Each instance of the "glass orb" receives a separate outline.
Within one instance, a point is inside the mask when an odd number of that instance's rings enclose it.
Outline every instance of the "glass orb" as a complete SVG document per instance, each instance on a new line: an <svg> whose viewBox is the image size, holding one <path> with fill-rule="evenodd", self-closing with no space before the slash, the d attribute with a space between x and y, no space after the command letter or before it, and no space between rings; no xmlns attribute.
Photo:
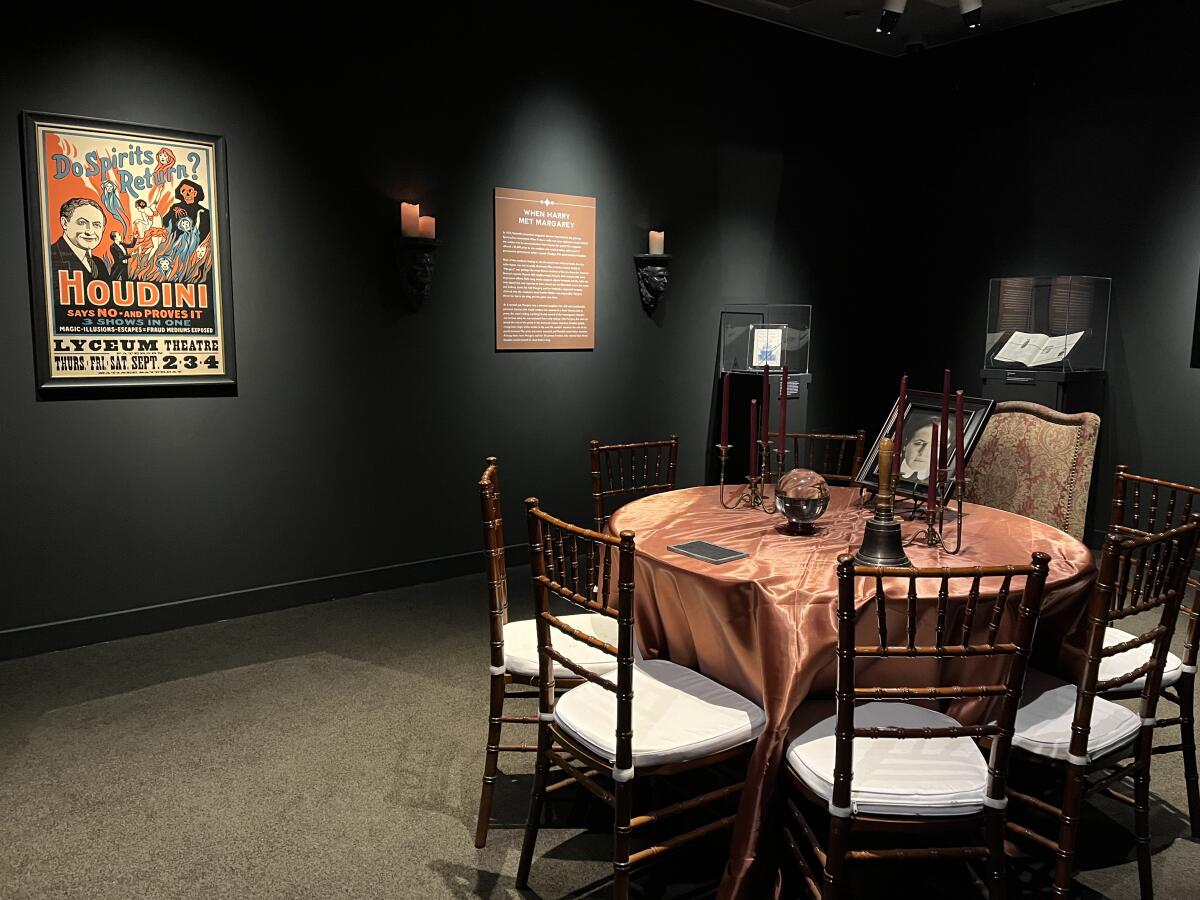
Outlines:
<svg viewBox="0 0 1200 900"><path fill-rule="evenodd" d="M776 503L789 522L783 529L789 534L815 534L813 524L827 509L830 498L828 484L820 474L808 469L797 468L786 472L779 480L776 491Z"/></svg>

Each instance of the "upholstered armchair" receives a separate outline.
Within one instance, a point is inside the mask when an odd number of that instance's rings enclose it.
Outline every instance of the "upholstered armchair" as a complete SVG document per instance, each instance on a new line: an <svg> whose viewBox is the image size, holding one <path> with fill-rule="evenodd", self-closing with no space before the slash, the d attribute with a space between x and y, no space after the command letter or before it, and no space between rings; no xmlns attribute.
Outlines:
<svg viewBox="0 0 1200 900"><path fill-rule="evenodd" d="M1100 422L1099 416L1089 412L1066 414L1031 402L1006 401L998 403L967 466L966 500L1017 513L1058 528L1079 539L1083 540L1090 483Z"/></svg>

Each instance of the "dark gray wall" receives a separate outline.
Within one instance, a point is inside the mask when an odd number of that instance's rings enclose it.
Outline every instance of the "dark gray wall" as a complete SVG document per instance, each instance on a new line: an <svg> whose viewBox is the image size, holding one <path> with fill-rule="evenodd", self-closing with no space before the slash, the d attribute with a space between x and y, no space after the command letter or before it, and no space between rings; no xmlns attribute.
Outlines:
<svg viewBox="0 0 1200 900"><path fill-rule="evenodd" d="M474 569L479 540L474 485L486 453L502 458L510 544L523 540L522 496L539 494L548 508L586 518L588 438L637 439L674 430L682 436L681 482L697 483L704 468L719 306L729 300L812 302L825 335L812 360L816 371L834 370L840 354L832 340L856 291L847 278L864 202L858 172L870 121L868 83L884 62L683 0L622 13L608 4L528 4L451 16L298 26L242 21L191 49L185 27L171 40L134 22L64 15L52 41L42 28L8 23L23 39L1 62L0 113L15 125L0 150L10 198L0 215L2 293L11 325L0 337L0 400L4 566L8 582L0 627L13 653ZM228 140L233 287L239 383L236 397L39 401L35 395L16 118L22 107L223 134ZM598 197L596 351L585 353L496 353L493 349L492 189L500 185ZM391 249L400 198L417 200L438 219L439 251L432 301L416 315L401 314ZM653 320L640 310L631 260L651 227L665 227L674 263L670 296ZM813 422L837 418L837 396L820 376L814 381Z"/></svg>
<svg viewBox="0 0 1200 900"><path fill-rule="evenodd" d="M904 62L907 95L920 99L920 108L908 104L901 115L927 134L912 162L914 217L906 252L907 295L938 311L934 332L966 387L979 389L988 278L1004 275L1092 274L1113 277L1108 355L1108 401L1102 419L1093 526L1105 525L1114 465L1125 462L1138 472L1192 484L1200 483L1199 370L1189 367L1200 260L1200 118L1193 95L1200 68L1195 46L1200 10L1181 0L1138 0L1109 6L960 45Z"/></svg>
<svg viewBox="0 0 1200 900"><path fill-rule="evenodd" d="M0 109L14 126L0 153L10 200L0 212L0 262L10 326L0 337L0 451L7 602L0 606L0 652L19 652L472 570L478 541L473 484L486 453L503 461L509 544L522 541L521 497L537 493L549 508L586 519L586 440L680 433L682 483L701 480L711 419L717 312L724 301L812 302L816 329L810 426L875 429L905 369L917 386L935 386L946 363L967 389L977 391L987 278L1000 274L1108 273L1115 288L1100 471L1120 461L1162 477L1199 482L1195 404L1200 372L1188 367L1200 246L1200 124L1190 92L1200 73L1190 42L1198 11L1178 0L1126 2L899 61L884 60L682 0L623 10L608 4L526 3L500 11L311 25L242 21L209 37L203 52L141 25L63 14L52 40L39 21L7 23L21 38L1 62ZM219 133L227 136L239 389L236 397L38 401L34 385L16 114L24 107ZM598 197L597 350L589 353L496 353L493 349L492 189L502 185ZM401 314L391 247L399 198L415 198L438 219L440 249L431 304L413 316ZM640 311L630 259L651 227L664 227L673 261L671 293L653 320Z"/></svg>

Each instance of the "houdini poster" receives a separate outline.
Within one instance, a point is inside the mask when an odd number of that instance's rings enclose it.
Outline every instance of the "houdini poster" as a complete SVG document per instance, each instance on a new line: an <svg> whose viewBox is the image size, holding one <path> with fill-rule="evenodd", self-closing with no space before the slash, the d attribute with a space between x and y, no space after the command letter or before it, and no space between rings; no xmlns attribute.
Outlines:
<svg viewBox="0 0 1200 900"><path fill-rule="evenodd" d="M141 126L29 113L24 114L27 209L40 387L137 384L233 383L233 364L225 203L223 143L220 138Z"/></svg>
<svg viewBox="0 0 1200 900"><path fill-rule="evenodd" d="M501 350L595 349L595 268L596 198L504 188L495 188L495 259L496 349Z"/></svg>

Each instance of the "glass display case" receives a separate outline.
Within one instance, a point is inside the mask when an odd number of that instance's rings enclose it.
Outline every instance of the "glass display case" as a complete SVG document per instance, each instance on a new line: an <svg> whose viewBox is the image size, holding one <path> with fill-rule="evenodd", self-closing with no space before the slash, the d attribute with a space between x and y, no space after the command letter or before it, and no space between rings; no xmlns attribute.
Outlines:
<svg viewBox="0 0 1200 900"><path fill-rule="evenodd" d="M1111 278L1091 276L1022 276L990 279L984 369L1009 371L1029 369L1071 372L1104 371L1106 360Z"/></svg>
<svg viewBox="0 0 1200 900"><path fill-rule="evenodd" d="M808 374L812 306L797 304L733 304L724 307L721 314L720 372L747 373L761 371L763 365L767 365L776 373L786 364L791 375Z"/></svg>

